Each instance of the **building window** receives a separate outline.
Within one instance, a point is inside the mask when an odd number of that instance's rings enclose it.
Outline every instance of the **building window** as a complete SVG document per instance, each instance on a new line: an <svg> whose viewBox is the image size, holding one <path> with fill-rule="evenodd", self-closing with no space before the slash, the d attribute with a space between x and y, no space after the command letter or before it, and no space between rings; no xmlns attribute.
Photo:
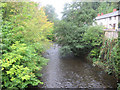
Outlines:
<svg viewBox="0 0 120 90"><path fill-rule="evenodd" d="M115 15L114 20L116 20L116 16Z"/></svg>
<svg viewBox="0 0 120 90"><path fill-rule="evenodd" d="M110 30L112 27L112 25L110 23L109 26Z"/></svg>
<svg viewBox="0 0 120 90"><path fill-rule="evenodd" d="M108 19L111 20L111 17Z"/></svg>
<svg viewBox="0 0 120 90"><path fill-rule="evenodd" d="M115 29L116 25L117 24L113 24L113 29Z"/></svg>

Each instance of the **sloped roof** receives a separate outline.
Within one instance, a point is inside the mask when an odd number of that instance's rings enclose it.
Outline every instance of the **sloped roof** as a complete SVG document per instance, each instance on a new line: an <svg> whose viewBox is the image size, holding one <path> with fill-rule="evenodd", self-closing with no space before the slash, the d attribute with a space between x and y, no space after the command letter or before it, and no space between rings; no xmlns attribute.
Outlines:
<svg viewBox="0 0 120 90"><path fill-rule="evenodd" d="M116 16L120 15L120 10L118 11L116 11L111 13L105 14L101 16L98 16L95 18L96 20L106 18L114 16Z"/></svg>

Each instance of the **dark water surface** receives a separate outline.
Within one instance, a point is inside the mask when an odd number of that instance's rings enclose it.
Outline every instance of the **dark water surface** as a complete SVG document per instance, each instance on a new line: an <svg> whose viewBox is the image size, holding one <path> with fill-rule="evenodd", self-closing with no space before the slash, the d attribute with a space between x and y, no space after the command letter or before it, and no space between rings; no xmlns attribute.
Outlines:
<svg viewBox="0 0 120 90"><path fill-rule="evenodd" d="M84 58L76 57L77 58L70 56L62 58L61 57L59 51L60 46L57 45L57 44L53 44L55 45L49 49L44 56L50 59L47 66L45 66L42 72L43 73L42 80L44 83L43 88L116 88L116 79L114 77L107 74L104 71L97 67L91 66L93 65L88 62Z"/></svg>

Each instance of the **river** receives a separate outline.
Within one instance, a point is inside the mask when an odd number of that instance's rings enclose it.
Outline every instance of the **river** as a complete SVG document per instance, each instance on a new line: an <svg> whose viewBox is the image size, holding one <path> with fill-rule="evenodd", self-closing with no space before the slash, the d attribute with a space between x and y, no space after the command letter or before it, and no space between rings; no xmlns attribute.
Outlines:
<svg viewBox="0 0 120 90"><path fill-rule="evenodd" d="M44 67L42 73L43 73L42 80L44 82L44 86L43 84L42 88L115 88L117 87L116 80L113 76L109 75L106 73L101 69L97 67L93 66L92 65L92 64L88 62L85 58L75 57L71 55L72 56L67 56L63 58L61 56L59 52L60 46L59 46L56 44L54 44L49 50L48 49L44 55L46 58L50 59L47 66Z"/></svg>

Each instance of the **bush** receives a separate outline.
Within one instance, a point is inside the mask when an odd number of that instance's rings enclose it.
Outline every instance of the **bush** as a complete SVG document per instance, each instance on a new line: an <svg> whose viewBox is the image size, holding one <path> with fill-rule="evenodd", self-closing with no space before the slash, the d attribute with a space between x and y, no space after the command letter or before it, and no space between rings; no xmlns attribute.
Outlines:
<svg viewBox="0 0 120 90"><path fill-rule="evenodd" d="M100 49L100 48L102 45L104 33L103 28L102 26L90 26L86 31L84 35L84 40L86 44L86 47L89 48L88 53L89 53L88 56L90 58L92 58L93 62L98 60L96 59L99 57Z"/></svg>
<svg viewBox="0 0 120 90"><path fill-rule="evenodd" d="M92 32L87 33L89 34L85 33L85 39L87 42L91 42L89 43L93 48L89 54L88 57L92 59L93 63L93 65L97 65L101 67L102 68L104 68L107 73L110 74L114 74L117 78L118 82L120 79L120 56L119 58L120 54L120 34L118 38L119 39L109 39L101 40L103 39L102 32L98 33L99 35L100 36L98 37L93 38L95 37L93 36L98 36L98 35L96 35L96 31L92 31L91 29ZM97 27L100 28L97 25L96 30L97 28ZM119 85L118 83L118 87L119 89ZM95 32L95 33L91 33L94 32ZM102 43L103 41L103 45Z"/></svg>
<svg viewBox="0 0 120 90"><path fill-rule="evenodd" d="M88 46L91 46L92 48L99 47L102 45L103 39L104 34L102 33L104 33L103 28L102 26L90 26L87 30L84 35L84 40Z"/></svg>
<svg viewBox="0 0 120 90"><path fill-rule="evenodd" d="M90 54L89 55L92 59L93 60L93 64L96 65L97 65L105 69L105 71L109 74L114 74L117 78L118 82L120 79L120 69L119 71L120 67L120 56L119 58L120 54L120 44L119 46L120 42L118 37L118 41L117 39L106 39L103 43L103 45L99 48L95 49L95 48L91 50Z"/></svg>
<svg viewBox="0 0 120 90"><path fill-rule="evenodd" d="M37 55L34 49L35 48L30 47L23 43L19 43L18 41L10 47L10 52L8 53L3 54L2 61L1 60L2 66L2 82L3 80L2 87L5 88L26 88L28 84L30 84L34 86L38 85L38 83L42 83L41 84L43 83L37 79L36 75L35 71L36 72L42 69L42 65L46 65L47 60L39 55Z"/></svg>
<svg viewBox="0 0 120 90"><path fill-rule="evenodd" d="M58 25L55 31L56 31L57 42L62 45L62 50L66 52L63 53L67 53L72 52L76 55L79 55L81 49L85 48L84 47L83 35L87 27L86 26L84 27L78 27L72 23L63 21L61 21Z"/></svg>
<svg viewBox="0 0 120 90"><path fill-rule="evenodd" d="M43 65L46 65L47 61L49 61L42 57L42 53L48 48L50 44L48 38L47 40L47 35L50 34L53 29L53 23L47 21L47 16L45 16L45 14L42 8L38 9L38 4L37 4L33 2L22 2L22 0L18 3L16 2L9 2L3 3L2 10L3 15L2 30L2 43L1 45L3 50L2 54L2 59L0 62L2 65L2 88L5 89L12 88L10 89L17 88L22 89L28 87L26 86L31 85L35 86L39 84L39 83L42 84L44 83L37 79L37 76L41 76L41 73L39 74L36 73L41 70Z"/></svg>

